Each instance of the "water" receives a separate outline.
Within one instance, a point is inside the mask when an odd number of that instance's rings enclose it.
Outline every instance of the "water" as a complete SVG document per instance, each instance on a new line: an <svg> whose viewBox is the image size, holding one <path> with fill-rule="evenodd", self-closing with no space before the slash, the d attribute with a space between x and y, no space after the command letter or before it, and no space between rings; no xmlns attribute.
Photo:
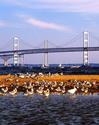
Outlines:
<svg viewBox="0 0 99 125"><path fill-rule="evenodd" d="M68 95L51 95L48 97L43 96L39 95L25 96L21 94L18 95L14 97L9 95L5 96L0 96L0 125L99 125L99 95L86 95L88 96L80 95L72 95L74 96Z"/></svg>
<svg viewBox="0 0 99 125"><path fill-rule="evenodd" d="M25 66L32 67L41 67L43 65L41 64L25 64ZM82 66L84 64L60 64L65 67L70 66ZM99 64L97 63L90 63L88 64L92 67L99 67ZM50 67L58 67L60 65L58 64L49 64Z"/></svg>
<svg viewBox="0 0 99 125"><path fill-rule="evenodd" d="M32 68L30 67L41 67L43 65L41 64L24 64L24 66ZM84 64L62 64L62 66L65 66L63 67L68 66L82 66ZM97 63L90 63L88 64L92 67L99 67L99 64ZM49 64L50 67L58 67L60 65L58 64ZM3 67L4 65L5 64L0 64L0 67ZM13 64L10 64L10 66L13 66Z"/></svg>

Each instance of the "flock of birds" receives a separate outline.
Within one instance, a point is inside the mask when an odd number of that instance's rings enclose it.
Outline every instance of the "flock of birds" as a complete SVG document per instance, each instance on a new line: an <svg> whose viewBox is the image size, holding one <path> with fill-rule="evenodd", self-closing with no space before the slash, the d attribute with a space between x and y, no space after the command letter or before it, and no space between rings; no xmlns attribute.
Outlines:
<svg viewBox="0 0 99 125"><path fill-rule="evenodd" d="M49 96L51 94L65 94L67 93L74 94L78 92L88 93L91 90L89 89L97 83L95 82L83 81L83 82L75 80L68 81L64 82L60 82L54 81L55 82L50 81L46 81L42 80L43 81L37 81L34 83L30 82L26 82L22 85L20 85L20 86L14 83L9 86L11 87L4 86L0 86L0 95L6 95L8 94L13 95L17 95L18 93L22 93L27 96L30 95L32 95L36 93L42 95ZM72 88L71 86L72 84Z"/></svg>

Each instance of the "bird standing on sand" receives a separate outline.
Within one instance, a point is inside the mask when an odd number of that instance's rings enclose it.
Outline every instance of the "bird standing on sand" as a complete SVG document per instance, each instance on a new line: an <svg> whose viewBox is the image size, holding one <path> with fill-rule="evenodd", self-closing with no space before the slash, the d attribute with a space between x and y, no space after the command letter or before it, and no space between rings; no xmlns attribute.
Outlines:
<svg viewBox="0 0 99 125"><path fill-rule="evenodd" d="M44 93L46 97L48 97L50 93L49 89L45 90L44 89Z"/></svg>
<svg viewBox="0 0 99 125"><path fill-rule="evenodd" d="M74 88L69 90L68 89L68 93L73 94L77 91L77 89L74 85Z"/></svg>
<svg viewBox="0 0 99 125"><path fill-rule="evenodd" d="M12 95L18 94L17 93L17 88L14 88L13 90L8 93Z"/></svg>
<svg viewBox="0 0 99 125"><path fill-rule="evenodd" d="M4 93L7 93L8 91L8 87L5 87L1 89Z"/></svg>
<svg viewBox="0 0 99 125"><path fill-rule="evenodd" d="M34 94L34 89L32 87L31 89L27 89L26 91L27 92L23 94L26 96Z"/></svg>

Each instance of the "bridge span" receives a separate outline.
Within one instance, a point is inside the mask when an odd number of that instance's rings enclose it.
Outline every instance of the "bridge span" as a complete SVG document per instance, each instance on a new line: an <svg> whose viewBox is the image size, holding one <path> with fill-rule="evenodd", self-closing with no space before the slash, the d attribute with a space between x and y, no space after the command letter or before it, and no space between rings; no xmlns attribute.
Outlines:
<svg viewBox="0 0 99 125"><path fill-rule="evenodd" d="M15 54L13 53L18 53L18 55L31 54L47 53L51 53L66 52L76 52L91 51L99 51L99 47L71 47L67 48L45 48L47 49L43 48L35 49L31 49L17 50L4 51L0 51L0 57L5 56L12 56Z"/></svg>
<svg viewBox="0 0 99 125"><path fill-rule="evenodd" d="M49 53L53 53L68 52L81 52L88 51L86 52L91 51L99 51L99 47L85 47L87 48L83 47L71 47L67 48L45 48L47 49L43 48L37 49L32 49L18 50L4 51L0 51L0 56L4 61L4 65L7 65L7 60L14 57L14 55L16 52L19 56L20 57L23 55L30 54L34 54L47 53L48 54Z"/></svg>
<svg viewBox="0 0 99 125"><path fill-rule="evenodd" d="M95 47L89 47L89 32L84 32L83 35L83 47L57 47L59 48L51 47L53 48L49 47L51 48L48 47L48 43L44 42L44 48L28 49L19 49L19 40L16 36L14 39L14 45L13 50L5 51L0 51L0 56L4 61L5 64L7 64L7 60L10 58L13 58L13 63L14 65L18 65L19 63L19 59L22 55L24 58L24 55L29 54L37 54L44 53L44 65L48 65L48 53L58 53L63 52L61 53L66 52L83 52L83 63L84 65L88 65L88 52L91 51L99 51L99 46Z"/></svg>

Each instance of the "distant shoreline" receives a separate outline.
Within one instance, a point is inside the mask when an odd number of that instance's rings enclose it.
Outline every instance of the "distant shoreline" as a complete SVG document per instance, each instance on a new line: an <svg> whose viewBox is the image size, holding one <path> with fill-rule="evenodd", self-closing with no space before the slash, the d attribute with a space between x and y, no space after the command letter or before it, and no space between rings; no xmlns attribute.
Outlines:
<svg viewBox="0 0 99 125"><path fill-rule="evenodd" d="M37 73L42 72L43 74L47 74L49 73L54 74L56 73L61 74L61 73L65 75L99 75L99 65L98 67L86 66L56 66L50 67L52 66L45 67L40 66L42 67L35 66L34 67L32 66L8 66L6 67L0 67L0 75L5 75L10 74L14 75L12 74L23 73L28 73L26 72L31 73Z"/></svg>

